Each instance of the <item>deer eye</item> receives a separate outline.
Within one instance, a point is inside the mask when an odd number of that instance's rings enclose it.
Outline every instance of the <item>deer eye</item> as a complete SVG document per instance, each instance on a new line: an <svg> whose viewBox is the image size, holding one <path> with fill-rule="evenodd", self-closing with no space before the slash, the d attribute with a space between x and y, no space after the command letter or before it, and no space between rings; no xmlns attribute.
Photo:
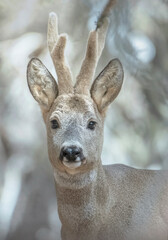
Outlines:
<svg viewBox="0 0 168 240"><path fill-rule="evenodd" d="M88 124L87 128L91 130L94 130L96 125L96 122L94 121L90 121Z"/></svg>
<svg viewBox="0 0 168 240"><path fill-rule="evenodd" d="M52 129L56 129L59 128L59 124L57 120L53 119L55 120L51 120L51 127Z"/></svg>

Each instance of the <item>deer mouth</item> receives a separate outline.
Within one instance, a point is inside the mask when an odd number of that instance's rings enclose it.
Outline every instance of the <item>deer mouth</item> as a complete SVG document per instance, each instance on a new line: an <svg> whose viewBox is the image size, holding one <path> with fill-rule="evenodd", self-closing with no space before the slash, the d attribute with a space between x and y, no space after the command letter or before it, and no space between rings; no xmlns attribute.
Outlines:
<svg viewBox="0 0 168 240"><path fill-rule="evenodd" d="M77 168L86 163L86 160L84 159L81 160L78 156L78 159L77 157L75 161L69 161L65 156L62 161L63 165L64 165L69 168L72 169L73 169Z"/></svg>

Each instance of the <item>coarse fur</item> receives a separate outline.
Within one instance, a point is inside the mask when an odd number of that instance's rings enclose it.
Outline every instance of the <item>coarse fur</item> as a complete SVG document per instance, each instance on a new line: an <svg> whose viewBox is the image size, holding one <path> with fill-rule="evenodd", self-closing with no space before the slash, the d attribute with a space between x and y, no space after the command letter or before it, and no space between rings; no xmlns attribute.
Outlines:
<svg viewBox="0 0 168 240"><path fill-rule="evenodd" d="M105 114L108 107L118 94L121 88L123 80L123 67L118 59L112 60L92 83L97 63L103 48L108 25L108 21L105 15L101 15L96 30L90 33L85 57L82 64L75 86L72 85L72 78L69 68L65 65L64 56L66 37L62 35L58 35L56 14L52 13L49 18L48 31L48 45L53 62L55 66L58 78L58 84L40 60L35 58L30 61L27 72L28 85L33 96L40 105L47 131L48 147L48 152L50 161L53 167L59 216L62 224L61 236L63 240L133 240L137 239L142 240L168 240L168 171L139 170L123 165L119 165L102 166L101 160L101 156L103 141L103 130ZM111 1L108 6L112 6L115 1ZM76 151L72 162L72 154ZM106 6L104 13L108 12Z"/></svg>

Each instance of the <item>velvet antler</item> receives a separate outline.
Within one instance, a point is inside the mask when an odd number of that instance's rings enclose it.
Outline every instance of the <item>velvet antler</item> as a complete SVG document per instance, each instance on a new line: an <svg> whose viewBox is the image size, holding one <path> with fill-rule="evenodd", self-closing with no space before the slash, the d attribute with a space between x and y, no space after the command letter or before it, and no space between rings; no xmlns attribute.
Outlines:
<svg viewBox="0 0 168 240"><path fill-rule="evenodd" d="M58 81L59 96L61 94L68 93L72 93L73 91L72 79L70 70L68 66L66 65L65 60L64 54L66 43L66 35L61 34L60 36L58 33L57 17L56 14L52 12L49 16L48 27L48 31L47 38L48 46L52 60L56 70Z"/></svg>
<svg viewBox="0 0 168 240"><path fill-rule="evenodd" d="M90 89L94 76L97 64L100 57L103 49L104 47L106 35L108 27L108 21L107 17L113 5L115 4L116 0L109 0L98 20L95 31L94 31L90 33L88 41L86 54L82 64L81 69L77 77L77 79L75 87L75 92L78 93L86 94L86 95L90 94Z"/></svg>

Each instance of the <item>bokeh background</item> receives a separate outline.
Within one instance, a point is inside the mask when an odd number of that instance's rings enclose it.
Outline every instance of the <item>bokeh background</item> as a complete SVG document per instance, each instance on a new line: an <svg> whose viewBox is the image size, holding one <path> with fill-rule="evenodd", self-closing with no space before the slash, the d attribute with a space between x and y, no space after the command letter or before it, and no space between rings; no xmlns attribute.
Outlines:
<svg viewBox="0 0 168 240"><path fill-rule="evenodd" d="M54 69L47 49L46 38L47 23L49 12L53 11L58 14L59 22L59 31L68 33L69 39L66 54L74 76L78 73L84 53L89 30L94 28L96 20L106 2L105 0L17 0L7 1L0 0L0 240L7 240L47 240L60 240L60 223L58 218L53 176L47 154L46 134L39 107L30 94L26 83L26 69L29 59L34 56L39 57L53 74L55 76ZM104 164L121 163L139 168L160 169L168 169L168 26L168 0L119 0L110 17L111 21L105 48L97 69L97 74L107 64L109 60L116 57L120 59L124 67L125 76L124 85L118 97L109 109L105 126L105 139L102 157Z"/></svg>

